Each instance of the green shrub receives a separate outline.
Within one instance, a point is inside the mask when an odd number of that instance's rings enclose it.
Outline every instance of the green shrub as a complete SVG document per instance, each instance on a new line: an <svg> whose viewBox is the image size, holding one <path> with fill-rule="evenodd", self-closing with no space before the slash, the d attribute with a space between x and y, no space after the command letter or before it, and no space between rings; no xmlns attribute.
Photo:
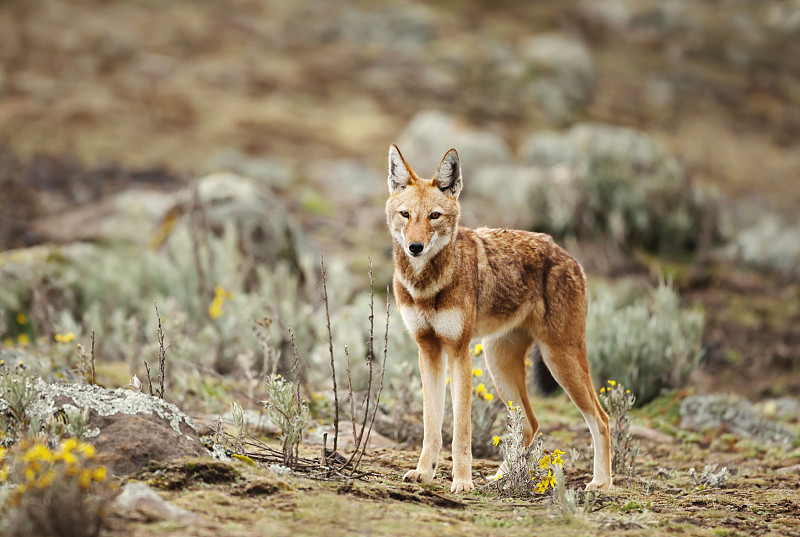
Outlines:
<svg viewBox="0 0 800 537"><path fill-rule="evenodd" d="M663 390L682 387L696 368L703 354L702 341L704 315L702 311L681 309L678 295L669 283L662 282L646 296L625 304L611 289L603 287L594 291L589 308L586 333L588 357L596 385L604 384L601 379L612 378L629 387L637 396L637 403L641 405L657 397Z"/></svg>

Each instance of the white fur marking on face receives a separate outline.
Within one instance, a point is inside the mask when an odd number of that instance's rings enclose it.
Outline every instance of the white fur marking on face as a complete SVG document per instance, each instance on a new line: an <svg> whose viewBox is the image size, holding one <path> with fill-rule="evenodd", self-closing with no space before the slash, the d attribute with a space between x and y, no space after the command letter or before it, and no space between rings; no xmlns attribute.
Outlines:
<svg viewBox="0 0 800 537"><path fill-rule="evenodd" d="M436 334L442 337L453 340L457 339L462 335L464 327L464 314L460 309L455 308L441 310L431 316L430 323Z"/></svg>
<svg viewBox="0 0 800 537"><path fill-rule="evenodd" d="M424 318L419 313L417 309L412 306L405 306L401 305L398 307L406 327L412 336L420 332L428 326Z"/></svg>

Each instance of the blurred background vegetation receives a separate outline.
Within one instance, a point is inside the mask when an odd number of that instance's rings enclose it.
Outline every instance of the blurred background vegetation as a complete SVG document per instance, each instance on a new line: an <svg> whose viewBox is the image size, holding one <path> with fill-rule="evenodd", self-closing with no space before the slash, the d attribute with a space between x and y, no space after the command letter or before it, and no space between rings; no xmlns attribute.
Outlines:
<svg viewBox="0 0 800 537"><path fill-rule="evenodd" d="M693 0L574 0L563 2L458 1L426 2L207 0L3 0L0 7L0 352L5 361L23 359L44 378L78 378L77 341L86 346L95 331L98 381L109 387L123 386L157 359L155 300L169 341L167 398L194 413L220 413L236 398L255 408L264 392L257 379L274 369L286 375L291 358L288 327L293 326L303 361L304 390L318 418L330 411L327 333L320 291L319 254L325 254L336 358L347 344L356 365L354 383L363 389L369 312L368 257L373 262L378 313L393 271L384 214L386 150L396 142L417 172L428 176L448 147L460 150L464 175L463 226L511 226L551 233L586 266L592 290L588 342L596 380L618 379L645 402L665 391L691 386L761 398L800 394L800 151L800 1ZM415 346L395 315L390 328L386 391L377 429L399 441L419 434L417 373Z"/></svg>

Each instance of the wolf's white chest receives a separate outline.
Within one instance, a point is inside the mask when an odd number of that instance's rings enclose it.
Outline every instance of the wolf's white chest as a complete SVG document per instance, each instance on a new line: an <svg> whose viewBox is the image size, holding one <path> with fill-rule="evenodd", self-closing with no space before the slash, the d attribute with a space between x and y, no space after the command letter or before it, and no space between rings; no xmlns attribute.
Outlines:
<svg viewBox="0 0 800 537"><path fill-rule="evenodd" d="M454 308L439 310L424 309L413 306L400 306L399 309L404 322L409 332L413 335L432 330L436 335L446 339L456 340L461 336L464 329L464 314L460 309Z"/></svg>

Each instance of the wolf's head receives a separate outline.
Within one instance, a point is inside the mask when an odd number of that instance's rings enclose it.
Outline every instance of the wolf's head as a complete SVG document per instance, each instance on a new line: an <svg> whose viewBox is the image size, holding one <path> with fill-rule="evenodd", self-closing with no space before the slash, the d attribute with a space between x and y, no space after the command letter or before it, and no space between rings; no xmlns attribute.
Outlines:
<svg viewBox="0 0 800 537"><path fill-rule="evenodd" d="M441 161L432 179L428 180L419 178L410 168L395 145L391 145L389 152L388 184L390 195L386 204L386 212L388 225L394 239L414 265L421 267L453 240L457 233L460 210L458 199L462 186L461 172L458 155L456 149L450 149Z"/></svg>

